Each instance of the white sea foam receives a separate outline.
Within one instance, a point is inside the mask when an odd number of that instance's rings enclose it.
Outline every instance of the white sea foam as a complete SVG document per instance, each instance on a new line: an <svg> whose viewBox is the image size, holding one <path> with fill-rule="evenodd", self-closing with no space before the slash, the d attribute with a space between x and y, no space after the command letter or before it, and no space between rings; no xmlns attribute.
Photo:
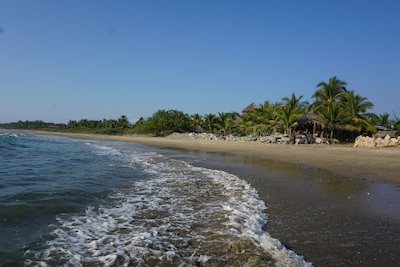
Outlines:
<svg viewBox="0 0 400 267"><path fill-rule="evenodd" d="M185 162L166 158L154 153L123 152L113 147L102 146L95 144L98 153L122 158L125 165L128 160L135 168L139 167L150 175L150 179L133 181L127 188L121 189L110 195L109 205L88 208L83 215L59 215L58 222L45 245L45 249L27 252L26 266L43 266L62 265L85 266L89 264L105 266L195 266L199 263L205 266L312 266L300 256L284 247L278 240L271 237L263 228L266 223L264 212L266 208L264 202L260 200L256 191L251 185L237 177L226 172L191 166Z"/></svg>
<svg viewBox="0 0 400 267"><path fill-rule="evenodd" d="M13 138L16 138L25 136L25 134L21 133L13 132L9 133L11 132L0 132L0 136L5 136Z"/></svg>

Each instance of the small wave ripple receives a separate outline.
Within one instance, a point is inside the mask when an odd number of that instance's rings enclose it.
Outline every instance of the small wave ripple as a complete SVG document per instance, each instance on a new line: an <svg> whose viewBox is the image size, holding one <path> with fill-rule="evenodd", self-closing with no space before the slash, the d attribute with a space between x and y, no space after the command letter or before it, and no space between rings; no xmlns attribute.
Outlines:
<svg viewBox="0 0 400 267"><path fill-rule="evenodd" d="M58 223L51 226L52 230L43 243L26 252L25 266L53 266L57 265L90 266L312 266L300 256L284 247L278 240L271 237L263 228L267 222L264 212L266 208L264 204L258 197L256 190L243 180L226 172L191 166L185 162L166 158L154 153L123 153L112 147L104 146L98 149L103 153L117 157L124 156L124 162L142 168L151 178L134 181L124 188L120 188L109 195L110 203L95 207L88 207L85 213L76 215L60 214L57 219Z"/></svg>

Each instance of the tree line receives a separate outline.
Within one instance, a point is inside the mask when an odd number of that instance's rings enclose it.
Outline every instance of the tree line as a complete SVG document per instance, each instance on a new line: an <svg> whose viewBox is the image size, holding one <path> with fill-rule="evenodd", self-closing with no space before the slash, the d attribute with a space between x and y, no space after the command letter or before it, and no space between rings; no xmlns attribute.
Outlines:
<svg viewBox="0 0 400 267"><path fill-rule="evenodd" d="M314 101L310 103L302 100L302 96L298 96L294 93L278 102L265 101L259 105L254 104L242 114L234 111L230 112L220 112L216 114L210 113L205 115L195 114L191 115L177 110L158 110L150 117L146 119L142 118L132 124L124 114L118 119L105 120L92 120L84 119L77 121L71 120L66 124L53 124L40 121L30 122L19 122L0 125L4 128L31 129L40 129L110 134L147 134L157 136L165 136L175 132L197 132L218 133L222 135L245 135L262 136L279 133L284 134L291 138L295 133L306 132L324 136L331 140L335 139L344 140L352 140L360 134L375 134L377 125L400 132L400 119L393 113L393 120L388 113L378 115L370 112L374 105L367 98L360 95L353 90L346 90L347 83L333 76L327 82L323 81L318 84L312 97Z"/></svg>

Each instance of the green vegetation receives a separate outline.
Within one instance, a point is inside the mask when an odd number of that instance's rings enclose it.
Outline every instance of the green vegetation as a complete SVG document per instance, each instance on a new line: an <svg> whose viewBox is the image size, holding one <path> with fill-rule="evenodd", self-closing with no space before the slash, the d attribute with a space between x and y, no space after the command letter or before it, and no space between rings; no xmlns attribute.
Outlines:
<svg viewBox="0 0 400 267"><path fill-rule="evenodd" d="M285 134L291 139L296 133L318 134L331 140L335 139L352 141L357 136L361 134L372 134L376 132L375 124L400 132L400 119L393 113L393 120L388 113L376 115L367 111L373 108L373 104L365 97L361 96L354 91L346 89L347 83L334 76L330 78L328 82L322 81L318 84L315 92L312 96L314 102L310 104L301 100L303 96L297 96L294 92L288 97L283 97L281 102L272 103L268 100L261 104L254 106L241 115L237 112L220 112L216 114L209 113L203 116L199 114L189 115L179 110L158 110L150 117L146 119L142 118L132 124L124 114L118 119L89 120L84 118L78 121L71 120L66 124L58 124L39 121L22 121L0 124L0 128L17 129L27 129L81 133L107 134L111 135L134 134L145 134L155 136L165 136L175 132L204 132L225 135L252 135L258 137L278 133Z"/></svg>
<svg viewBox="0 0 400 267"><path fill-rule="evenodd" d="M66 125L64 124L59 124L44 122L40 120L35 120L37 121L21 121L8 123L0 124L0 128L13 129L49 129L47 130L54 129L66 129Z"/></svg>
<svg viewBox="0 0 400 267"><path fill-rule="evenodd" d="M151 117L146 120L142 120L140 124L134 125L132 129L127 132L130 133L136 133L143 134L141 133L151 134L155 136L165 136L170 134L174 132L180 132L178 133L188 132L191 128L190 129L191 121L189 115L177 110L159 110Z"/></svg>

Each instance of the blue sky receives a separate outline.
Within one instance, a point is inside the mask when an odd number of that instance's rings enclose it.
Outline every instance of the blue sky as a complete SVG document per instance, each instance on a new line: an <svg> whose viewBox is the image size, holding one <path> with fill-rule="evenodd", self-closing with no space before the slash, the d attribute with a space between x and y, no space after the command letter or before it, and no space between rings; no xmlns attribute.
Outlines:
<svg viewBox="0 0 400 267"><path fill-rule="evenodd" d="M400 74L400 1L306 1L283 1L187 0L183 1L169 0L106 1L100 0L0 0L0 122L23 120L40 120L65 123L72 119L113 119L125 114L132 122L141 117L148 117L160 109L177 109L189 114L200 114L239 111L252 102L279 101L293 92L311 102L317 84L334 76L347 82L348 89L368 98L375 106L373 112L400 115L399 85L397 81Z"/></svg>

